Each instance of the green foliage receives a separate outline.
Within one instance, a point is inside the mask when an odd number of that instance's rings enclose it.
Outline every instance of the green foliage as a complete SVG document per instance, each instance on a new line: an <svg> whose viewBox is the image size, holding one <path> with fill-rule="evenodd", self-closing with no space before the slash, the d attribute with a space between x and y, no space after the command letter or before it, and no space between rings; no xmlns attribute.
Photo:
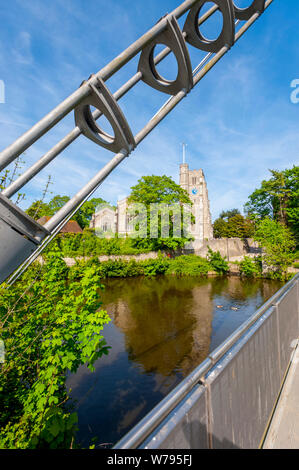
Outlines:
<svg viewBox="0 0 299 470"><path fill-rule="evenodd" d="M153 276L165 274L168 275L207 275L209 271L213 271L222 275L227 273L229 268L227 262L221 256L219 252L215 253L210 250L208 259L193 255L184 255L171 259L160 254L154 259L149 259L142 261L119 259L111 259L101 262L95 257L87 261L83 260L77 261L75 265L70 269L69 280L81 279L87 266L96 265L101 278L121 278L139 276Z"/></svg>
<svg viewBox="0 0 299 470"><path fill-rule="evenodd" d="M115 278L119 277L122 278L139 276L143 275L148 276L154 276L160 274L164 274L167 270L169 263L167 259L161 255L155 259L149 259L144 261L128 260L118 259L101 262L96 258L86 261L82 260L77 262L70 270L70 279L77 279L81 278L85 270L86 266L93 265L93 264L97 265L99 274L101 278Z"/></svg>
<svg viewBox="0 0 299 470"><path fill-rule="evenodd" d="M27 214L36 220L44 216L52 216L66 204L70 199L70 197L65 195L64 196L56 195L47 203L41 200L34 201L26 211ZM84 203L81 207L76 213L73 217L73 220L76 220L82 229L89 227L90 222L92 216L95 211L96 207L101 204L108 204L101 198L92 198Z"/></svg>
<svg viewBox="0 0 299 470"><path fill-rule="evenodd" d="M183 255L171 260L167 273L170 274L192 276L200 276L207 275L211 268L207 260L198 256L192 255Z"/></svg>
<svg viewBox="0 0 299 470"><path fill-rule="evenodd" d="M220 274L226 274L229 270L229 266L225 258L222 257L219 251L215 252L212 251L210 247L208 247L208 254L207 259L209 263L213 270Z"/></svg>
<svg viewBox="0 0 299 470"><path fill-rule="evenodd" d="M25 212L31 217L36 220L46 215L48 215L48 205L41 200L35 200L31 205Z"/></svg>
<svg viewBox="0 0 299 470"><path fill-rule="evenodd" d="M62 208L70 199L70 197L69 196L65 196L55 195L50 201L48 204L48 214L44 214L47 215L52 216Z"/></svg>
<svg viewBox="0 0 299 470"><path fill-rule="evenodd" d="M288 226L292 231L298 242L299 238L299 166L293 166L293 168L280 171L270 170L272 177L268 180L263 180L260 187L251 194L248 201L245 206L245 209L252 219L262 219L266 217L271 218Z"/></svg>
<svg viewBox="0 0 299 470"><path fill-rule="evenodd" d="M239 263L240 270L240 274L245 276L246 277L261 277L262 275L262 262L261 257L256 257L252 258L248 256L245 256L243 260Z"/></svg>
<svg viewBox="0 0 299 470"><path fill-rule="evenodd" d="M184 233L183 216L182 218L183 208L182 204L187 204L191 205L192 203L187 192L178 185L168 176L143 176L136 185L131 188L131 194L128 200L129 203L139 203L145 206L146 213L144 219L143 225L138 225L138 230L141 235L132 240L132 245L138 249L145 249L151 251L165 250L166 249L175 250L183 247L193 237L175 236L173 228L173 218L179 215L181 222L181 233ZM150 208L153 212L153 204L160 204L160 208L156 208L157 212L157 235L155 239L151 234L150 229L151 217ZM169 226L169 236L164 236L164 229Z"/></svg>
<svg viewBox="0 0 299 470"><path fill-rule="evenodd" d="M147 206L154 203L163 203L170 204L179 202L183 203L192 204L187 192L178 185L169 177L165 175L159 176L151 175L153 176L144 176L140 179L138 181L137 185L131 187L131 194L129 198L129 202L133 202L145 204Z"/></svg>
<svg viewBox="0 0 299 470"><path fill-rule="evenodd" d="M96 209L99 205L104 204L109 207L109 204L101 198L92 198L84 203L80 209L77 212L74 217L74 221L75 219L81 227L83 229L89 227L90 222L93 214L94 214Z"/></svg>
<svg viewBox="0 0 299 470"><path fill-rule="evenodd" d="M4 342L6 351L6 359L1 368L0 379L0 399L1 403L0 424L0 448L64 448L74 446L74 439L77 427L77 417L72 408L65 385L67 371L76 372L80 364L86 364L93 371L95 361L101 356L108 353L108 347L102 335L103 326L110 321L106 311L98 310L101 304L99 296L100 277L98 265L92 263L84 269L80 282L65 283L69 270L56 250L47 254L47 263L43 268L36 266L25 273L23 280L10 289L1 288L0 293L1 338Z"/></svg>
<svg viewBox="0 0 299 470"><path fill-rule="evenodd" d="M286 226L267 217L259 223L255 233L254 238L260 244L263 249L263 256L262 254L263 263L268 271L272 271L274 276L278 278L285 279L288 277L287 272L288 267L291 266L294 260L295 241L290 230Z"/></svg>
<svg viewBox="0 0 299 470"><path fill-rule="evenodd" d="M224 220L227 221L231 218L237 215L241 215L239 209L236 208L234 209L223 211L220 213L219 217Z"/></svg>
<svg viewBox="0 0 299 470"><path fill-rule="evenodd" d="M135 255L151 251L152 246L142 247L136 247L134 243L134 239L128 238L120 238L116 237L112 238L101 238L97 237L93 229L85 228L82 233L76 234L63 234L58 237L60 250L64 257L88 256L103 255ZM58 244L55 240L54 244ZM52 244L49 249L51 250Z"/></svg>
<svg viewBox="0 0 299 470"><path fill-rule="evenodd" d="M216 219L213 225L213 234L214 238L226 238L228 237L227 232L227 222L223 219L219 217L220 218Z"/></svg>
<svg viewBox="0 0 299 470"><path fill-rule="evenodd" d="M184 247L184 246L191 238L174 238L170 236L166 238L161 237L155 238L132 238L131 241L132 245L137 251L139 253L150 252L148 251L170 250L175 251Z"/></svg>
<svg viewBox="0 0 299 470"><path fill-rule="evenodd" d="M142 263L143 268L143 272L145 276L154 276L164 274L167 272L170 262L165 258L164 258L160 255L157 259L153 259L147 260Z"/></svg>
<svg viewBox="0 0 299 470"><path fill-rule="evenodd" d="M97 254L102 255L135 255L140 253L144 253L150 251L150 247L144 248L138 248L134 246L134 240L130 238L121 238L115 237L110 239L100 238L97 239Z"/></svg>
<svg viewBox="0 0 299 470"><path fill-rule="evenodd" d="M213 226L214 238L249 238L253 236L254 231L254 227L253 222L241 215L237 209L232 209L232 210L221 213L219 218L215 220Z"/></svg>

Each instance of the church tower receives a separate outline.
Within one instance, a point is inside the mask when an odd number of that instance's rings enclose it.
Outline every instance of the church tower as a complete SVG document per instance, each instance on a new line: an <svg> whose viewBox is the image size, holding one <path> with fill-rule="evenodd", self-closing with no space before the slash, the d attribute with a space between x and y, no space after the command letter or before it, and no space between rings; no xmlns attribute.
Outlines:
<svg viewBox="0 0 299 470"><path fill-rule="evenodd" d="M185 163L180 165L180 186L187 191L191 201L193 202L192 212L195 217L195 223L191 224L190 231L191 234L195 239L193 243L194 247L199 247L205 239L209 239L213 238L213 232L207 186L204 174L202 169L196 170L189 170L189 165Z"/></svg>

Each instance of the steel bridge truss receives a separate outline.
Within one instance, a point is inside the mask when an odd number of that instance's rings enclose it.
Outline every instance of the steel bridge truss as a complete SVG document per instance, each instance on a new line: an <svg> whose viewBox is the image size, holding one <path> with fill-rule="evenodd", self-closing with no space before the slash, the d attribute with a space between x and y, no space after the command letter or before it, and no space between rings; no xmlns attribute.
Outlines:
<svg viewBox="0 0 299 470"><path fill-rule="evenodd" d="M187 0L170 13L161 18L158 23L101 70L82 83L78 89L0 154L0 171L5 168L65 117L74 110L76 127L5 189L0 194L0 283L10 277L7 284L11 285L36 258L73 215L98 188L104 180L173 109L212 68L243 35L274 0L254 0L248 8L239 9L232 0L213 0L214 6L201 16L201 10L208 0ZM65 149L82 134L100 146L111 151L115 154L109 162L42 227L9 200L12 197ZM127 119L117 102L140 81L170 97L162 107L134 137ZM140 54L137 73L112 95L106 84L107 80L138 54ZM220 35L214 40L208 40L201 33L200 26L218 10L222 14L223 26ZM172 52L177 60L178 74L174 81L165 80L159 73L156 66ZM189 45L206 52L206 55L193 71L188 49ZM109 135L96 123L103 114L112 127L114 135ZM154 49L159 43L166 47L154 57ZM178 19L188 13L182 30L178 24ZM237 28L240 22L246 22ZM96 110L91 112L91 105Z"/></svg>

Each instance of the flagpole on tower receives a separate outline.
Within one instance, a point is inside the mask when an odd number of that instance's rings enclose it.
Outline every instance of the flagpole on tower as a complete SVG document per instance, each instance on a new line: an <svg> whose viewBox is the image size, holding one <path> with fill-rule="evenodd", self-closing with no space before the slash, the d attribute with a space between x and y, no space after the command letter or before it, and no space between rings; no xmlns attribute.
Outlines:
<svg viewBox="0 0 299 470"><path fill-rule="evenodd" d="M187 163L186 162L186 149L187 145L186 143L182 143L183 153L183 164Z"/></svg>

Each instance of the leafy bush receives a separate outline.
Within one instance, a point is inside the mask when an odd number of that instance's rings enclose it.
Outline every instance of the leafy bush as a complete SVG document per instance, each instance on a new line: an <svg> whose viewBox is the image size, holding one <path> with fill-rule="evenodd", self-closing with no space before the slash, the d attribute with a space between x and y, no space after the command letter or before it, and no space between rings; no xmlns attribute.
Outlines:
<svg viewBox="0 0 299 470"><path fill-rule="evenodd" d="M5 359L0 372L0 400L1 404L0 425L0 448L61 448L74 447L77 417L72 411L72 406L65 385L67 370L75 373L81 364L86 364L92 371L94 362L101 356L108 353L108 348L101 333L104 325L110 321L106 311L98 310L101 304L99 294L100 279L99 268L94 264L85 268L80 282L65 283L69 270L57 252L48 253L47 267L28 270L21 281L9 289L0 288L0 303L1 339L4 343L6 352Z"/></svg>
<svg viewBox="0 0 299 470"><path fill-rule="evenodd" d="M260 244L263 249L263 253L262 255L264 268L269 276L280 279L288 279L288 269L293 263L295 258L294 254L295 248L295 240L289 228L284 225L269 218L266 218L259 222L259 223L255 233L254 238Z"/></svg>
<svg viewBox="0 0 299 470"><path fill-rule="evenodd" d="M137 247L133 239L127 238L120 238L116 237L112 238L101 238L96 236L94 230L90 229L84 229L83 233L77 234L61 234L50 246L48 250L51 251L55 245L59 247L63 256L66 257L91 256L98 255L134 255L151 251L153 247L149 245Z"/></svg>
<svg viewBox="0 0 299 470"><path fill-rule="evenodd" d="M207 260L198 256L192 255L182 255L170 261L169 267L167 271L168 275L169 274L196 276L207 275L210 269L210 266Z"/></svg>
<svg viewBox="0 0 299 470"><path fill-rule="evenodd" d="M241 274L247 277L260 277L262 274L262 266L261 257L249 258L251 257L245 256L243 260L239 263L240 270L240 274Z"/></svg>
<svg viewBox="0 0 299 470"><path fill-rule="evenodd" d="M112 259L100 262L96 256L88 261L82 260L77 260L76 264L70 269L69 275L69 279L73 280L82 278L85 268L93 265L97 266L99 275L102 279L107 278L123 278L143 275L148 276L154 276L164 274L169 274L193 276L198 276L207 275L209 271L215 271L220 274L225 274L228 269L228 265L225 260L221 257L219 253L213 253L211 250L210 260L193 255L183 255L173 259L169 259L160 254L158 258L141 261L132 260L128 261L123 259Z"/></svg>
<svg viewBox="0 0 299 470"><path fill-rule="evenodd" d="M158 259L153 259L147 260L142 263L143 268L143 272L145 276L155 276L161 274L165 274L169 266L169 261L161 256L160 255Z"/></svg>
<svg viewBox="0 0 299 470"><path fill-rule="evenodd" d="M220 274L224 274L228 272L229 270L229 266L225 258L222 257L219 251L215 252L212 251L210 247L208 247L208 254L207 259L209 263L213 270Z"/></svg>

